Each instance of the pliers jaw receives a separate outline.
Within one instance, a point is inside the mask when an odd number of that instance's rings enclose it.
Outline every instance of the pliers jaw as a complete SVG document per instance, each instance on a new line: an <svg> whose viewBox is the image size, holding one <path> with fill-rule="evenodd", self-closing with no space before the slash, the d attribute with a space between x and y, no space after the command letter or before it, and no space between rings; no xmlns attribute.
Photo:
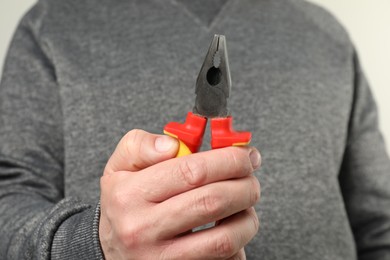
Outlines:
<svg viewBox="0 0 390 260"><path fill-rule="evenodd" d="M228 117L227 99L230 97L231 84L231 80L225 36L221 35L215 35L211 43L197 79L195 92L196 96L195 105L193 109L193 113L206 117Z"/></svg>
<svg viewBox="0 0 390 260"><path fill-rule="evenodd" d="M188 112L185 123L172 122L168 123L163 130L165 134L175 137L180 141L179 150L177 157L197 152L201 146L204 133L208 118L211 118L211 146L213 149L231 146L243 146L249 144L251 137L251 132L238 132L233 129L233 118L228 114L227 101L230 95L231 81L225 36L219 35L215 35L210 46L204 62L199 73L196 84L196 96L195 105L192 112Z"/></svg>

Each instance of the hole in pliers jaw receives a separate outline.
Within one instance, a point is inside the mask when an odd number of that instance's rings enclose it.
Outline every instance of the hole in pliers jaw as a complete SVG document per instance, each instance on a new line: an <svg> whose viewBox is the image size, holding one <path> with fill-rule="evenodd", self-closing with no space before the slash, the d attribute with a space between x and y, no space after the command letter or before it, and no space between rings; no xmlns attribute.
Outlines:
<svg viewBox="0 0 390 260"><path fill-rule="evenodd" d="M214 86L220 83L221 81L222 73L220 69L213 66L208 70L206 78L207 78L207 82L212 86Z"/></svg>

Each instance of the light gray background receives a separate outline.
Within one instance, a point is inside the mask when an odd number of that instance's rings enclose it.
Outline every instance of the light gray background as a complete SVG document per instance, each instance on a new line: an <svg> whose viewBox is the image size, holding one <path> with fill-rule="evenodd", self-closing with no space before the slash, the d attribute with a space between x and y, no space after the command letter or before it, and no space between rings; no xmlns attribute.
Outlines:
<svg viewBox="0 0 390 260"><path fill-rule="evenodd" d="M311 1L323 6L330 10L348 30L357 48L361 58L362 63L372 87L379 108L381 128L387 142L387 150L390 151L390 56L390 0L312 0ZM35 3L35 0L0 0L0 78L4 60L10 40L17 24L22 15Z"/></svg>

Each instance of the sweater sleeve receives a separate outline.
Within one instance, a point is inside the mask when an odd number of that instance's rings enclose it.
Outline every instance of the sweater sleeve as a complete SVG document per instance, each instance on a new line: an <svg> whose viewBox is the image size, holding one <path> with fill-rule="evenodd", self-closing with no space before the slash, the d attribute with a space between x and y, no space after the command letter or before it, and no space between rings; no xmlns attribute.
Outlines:
<svg viewBox="0 0 390 260"><path fill-rule="evenodd" d="M345 202L347 212L349 217L357 248L359 260L381 260L390 259L390 162L385 147L383 138L378 128L378 118L375 103L366 80L360 67L356 54L354 55L354 66L355 70L354 81L355 85L354 96L349 126L349 134L342 167L339 179Z"/></svg>
<svg viewBox="0 0 390 260"><path fill-rule="evenodd" d="M68 197L64 199L64 156L61 102L56 76L55 67L50 57L50 49L40 35L42 21L46 10L41 0L22 20L17 29L9 49L0 86L0 253L0 259L103 259L98 238L99 206L86 204L76 198Z"/></svg>

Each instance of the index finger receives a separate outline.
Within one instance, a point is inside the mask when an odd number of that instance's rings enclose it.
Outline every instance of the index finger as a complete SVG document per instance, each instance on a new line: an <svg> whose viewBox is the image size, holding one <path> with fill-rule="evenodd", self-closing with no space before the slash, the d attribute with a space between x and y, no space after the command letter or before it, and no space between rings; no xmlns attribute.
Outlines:
<svg viewBox="0 0 390 260"><path fill-rule="evenodd" d="M136 182L138 187L143 193L143 198L151 202L161 202L169 198L182 193L210 183L231 179L240 178L250 175L260 164L261 159L258 150L252 147L228 147L194 154L169 160L152 166L139 172Z"/></svg>

